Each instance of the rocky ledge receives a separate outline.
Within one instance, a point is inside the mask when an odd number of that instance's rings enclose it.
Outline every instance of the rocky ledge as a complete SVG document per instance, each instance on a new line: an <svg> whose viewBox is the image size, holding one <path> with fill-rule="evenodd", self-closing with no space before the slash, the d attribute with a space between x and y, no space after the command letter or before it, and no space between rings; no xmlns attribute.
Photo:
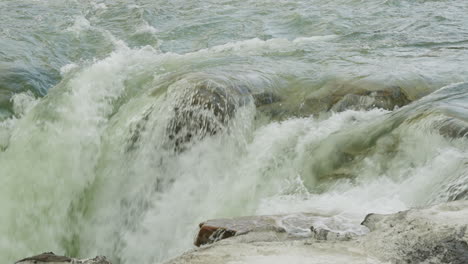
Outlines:
<svg viewBox="0 0 468 264"><path fill-rule="evenodd" d="M68 258L70 257L56 255L52 252L46 252L41 254L34 256L22 259L16 262L22 264L37 264L41 263L58 264L110 264L112 263L105 258L107 257L100 256L90 259L82 259Z"/></svg>
<svg viewBox="0 0 468 264"><path fill-rule="evenodd" d="M243 217L239 218L210 220L200 224L200 228L194 244L199 248L186 253L166 263L168 264L199 263L227 263L231 264L244 263L401 263L448 263L457 264L468 263L468 201L456 201L423 208L418 208L387 215L373 214L367 215L361 224L369 231L362 235L350 233L335 232L326 228L313 226L318 216L311 214L305 214Z"/></svg>
<svg viewBox="0 0 468 264"><path fill-rule="evenodd" d="M306 264L321 263L413 263L438 264L442 263L461 264L468 264L468 201L456 201L423 208L417 208L386 215L369 213L361 223L363 230L367 231L359 234L334 231L323 225L317 224L322 216L310 213L282 215L241 217L239 218L210 220L200 224L200 228L195 240L197 248L167 262L166 264L239 264L286 263ZM76 259L55 255L52 251L20 260L15 263L28 264L36 263L73 264L111 264L105 257L96 257L92 259Z"/></svg>

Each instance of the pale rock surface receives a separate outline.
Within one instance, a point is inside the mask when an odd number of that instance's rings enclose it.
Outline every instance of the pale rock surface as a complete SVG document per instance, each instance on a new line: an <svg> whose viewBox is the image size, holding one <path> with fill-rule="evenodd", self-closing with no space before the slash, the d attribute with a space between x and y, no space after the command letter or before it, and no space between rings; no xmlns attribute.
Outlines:
<svg viewBox="0 0 468 264"><path fill-rule="evenodd" d="M446 263L459 264L468 263L468 201L456 201L432 206L421 209L416 208L388 215L369 214L362 223L370 232L361 236L346 233L342 234L321 228L316 228L312 226L314 214L302 214L288 217L284 215L276 216L258 216L212 220L200 224L200 230L205 226L233 231L233 235L228 237L209 240L201 247L186 253L166 263L171 264L199 263L236 264L288 263L292 264L335 263L412 263L439 264ZM296 229L303 229L309 227L310 233L303 232L301 236L295 235L289 231ZM284 219L289 219L285 226Z"/></svg>

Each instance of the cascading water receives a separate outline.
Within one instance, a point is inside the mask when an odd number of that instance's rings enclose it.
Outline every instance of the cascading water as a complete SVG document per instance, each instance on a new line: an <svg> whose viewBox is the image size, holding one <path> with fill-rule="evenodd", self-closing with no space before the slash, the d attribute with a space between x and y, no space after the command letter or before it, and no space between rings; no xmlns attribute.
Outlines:
<svg viewBox="0 0 468 264"><path fill-rule="evenodd" d="M468 35L467 4L462 1L165 1L28 1L24 4L6 0L1 2L0 77L0 260L8 263L25 256L47 251L76 256L106 255L115 263L161 263L191 248L198 223L206 219L247 215L313 212L320 216L318 224L333 230L361 234L367 231L359 224L367 213L391 213L412 207L467 198L468 68Z"/></svg>

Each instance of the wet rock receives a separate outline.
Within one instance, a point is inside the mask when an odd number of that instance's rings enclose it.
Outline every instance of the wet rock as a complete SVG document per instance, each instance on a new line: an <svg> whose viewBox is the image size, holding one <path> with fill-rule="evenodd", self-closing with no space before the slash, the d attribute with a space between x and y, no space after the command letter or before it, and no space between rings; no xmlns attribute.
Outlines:
<svg viewBox="0 0 468 264"><path fill-rule="evenodd" d="M317 115L318 113L331 111L336 112L340 112L348 110L369 110L375 108L379 108L387 110L393 110L397 107L401 107L410 103L411 101L401 88L397 86L375 89L369 88L365 89L358 87L350 86L352 87L340 87L315 93L306 99L301 107L302 116Z"/></svg>
<svg viewBox="0 0 468 264"><path fill-rule="evenodd" d="M435 123L434 126L439 132L442 136L450 138L456 138L467 137L468 133L468 123L462 120L455 118L446 118L448 119L438 122Z"/></svg>
<svg viewBox="0 0 468 264"><path fill-rule="evenodd" d="M17 263L25 264L48 263L54 263L56 264L61 263L84 264L111 264L111 262L106 259L106 258L102 256L98 256L94 258L90 259L77 259L71 258L64 256L60 256L56 255L52 252L46 252L41 254L34 256L22 259L16 262Z"/></svg>
<svg viewBox="0 0 468 264"><path fill-rule="evenodd" d="M305 240L273 240L266 242L248 242L238 241L234 239L228 239L210 246L191 251L165 263L168 264L229 264L286 263L303 263L312 264L335 263L358 264L366 263L371 264L378 264L383 263L376 260L359 250L349 242L343 240L343 245L336 245L336 242L321 241L320 244Z"/></svg>
<svg viewBox="0 0 468 264"><path fill-rule="evenodd" d="M449 263L457 264L468 263L468 201L457 201L436 205L421 209L412 209L387 215L379 214L368 214L361 223L371 231L366 234L358 235L347 233L335 232L319 226L314 226L315 221L324 217L311 214L301 214L266 216L257 216L211 220L199 225L202 235L212 239L207 242L212 243L218 240L223 240L209 246L188 252L168 262L172 264L192 263L256 263L260 261L267 263L274 262L280 259L290 260L293 255L305 263L323 263L324 258L330 261L326 263ZM294 236L294 231L308 229L309 233L302 233ZM224 239L222 234L227 231L231 232L228 239Z"/></svg>
<svg viewBox="0 0 468 264"><path fill-rule="evenodd" d="M235 115L238 108L253 103L259 108L279 102L282 99L274 93L262 91L255 91L244 85L218 80L213 76L195 74L193 75L179 77L174 80L168 81L168 86L174 85L172 90L167 91L166 97L169 98L169 102L173 102L171 116L166 128L167 142L168 148L173 148L177 153L186 149L193 141L200 140L208 136L212 136L226 130L229 122ZM147 128L147 123L154 111L155 107L150 107L130 129L130 137L125 151L131 151L135 149L140 139L142 134ZM152 96L161 96L156 93Z"/></svg>
<svg viewBox="0 0 468 264"><path fill-rule="evenodd" d="M205 237L218 238L208 240L207 244L214 243L209 246L198 248L169 261L165 264L204 264L251 263L286 263L290 261L294 262L298 260L302 263L324 263L324 259L328 263L380 263L364 253L360 252L352 240L353 236L336 233L321 227L310 227L324 216L304 213L299 214L242 217L230 219L222 219L210 220L200 224L200 231ZM227 240L213 234L220 233L227 231L232 232Z"/></svg>
<svg viewBox="0 0 468 264"><path fill-rule="evenodd" d="M195 84L194 88L187 91L181 97L174 108L174 114L167 128L167 133L170 140L174 142L175 150L179 151L184 149L184 144L196 139L201 139L209 135L215 135L226 127L228 122L234 115L237 108L245 104L248 100L248 93L242 88L206 81Z"/></svg>
<svg viewBox="0 0 468 264"><path fill-rule="evenodd" d="M411 102L399 87L391 87L386 89L374 91L366 91L349 94L346 95L336 103L332 106L331 110L337 112L341 112L347 110L369 110L373 108L379 108L387 110L393 110L397 107L401 107Z"/></svg>
<svg viewBox="0 0 468 264"><path fill-rule="evenodd" d="M263 114L274 120L283 120L292 117L307 117L312 115L317 116L330 112L340 112L348 110L369 110L374 108L378 108L393 111L395 108L404 106L412 102L415 98L410 98L400 86L375 87L370 84L354 85L356 84L341 84L333 85L329 84L313 92L304 98L305 95L292 95L289 97L281 98L273 94L269 98L268 93L257 98L254 96L257 108ZM272 98L271 100L262 100L263 96L267 99ZM262 104L259 102L267 102L267 104Z"/></svg>
<svg viewBox="0 0 468 264"><path fill-rule="evenodd" d="M389 215L369 214L362 223L372 231L362 239L367 250L376 254L382 259L394 263L452 263L457 264L468 263L468 236L467 232L468 222L468 201L458 201L434 206L423 209L413 209Z"/></svg>
<svg viewBox="0 0 468 264"><path fill-rule="evenodd" d="M262 241L271 237L271 236L261 234L271 232L275 234L275 240L279 239L279 237L288 238L310 237L312 233L311 226L317 218L317 216L313 214L293 214L291 215L252 216L251 216L228 219L217 219L204 222L199 225L200 229L195 240L195 245L198 246L206 244L210 244L217 241L235 236L250 234L253 234L249 241Z"/></svg>
<svg viewBox="0 0 468 264"><path fill-rule="evenodd" d="M254 102L256 107L259 107L276 103L281 101L281 98L277 95L271 92L265 92L263 93L253 94Z"/></svg>
<svg viewBox="0 0 468 264"><path fill-rule="evenodd" d="M72 260L71 258L63 256L58 256L56 255L52 252L46 252L41 254L23 259L16 262L17 263L29 263L29 262L33 263L44 262L44 263L51 262L71 262Z"/></svg>
<svg viewBox="0 0 468 264"><path fill-rule="evenodd" d="M340 233L331 231L327 229L321 228L317 228L313 226L310 228L312 232L312 237L317 240L338 241L348 241L355 237L357 235L348 232L344 233Z"/></svg>
<svg viewBox="0 0 468 264"><path fill-rule="evenodd" d="M130 132L131 136L128 141L126 148L127 153L128 152L134 150L141 137L141 134L145 131L147 122L148 122L149 118L149 117L152 113L154 109L150 108L143 114L141 119L132 126L130 128Z"/></svg>
<svg viewBox="0 0 468 264"><path fill-rule="evenodd" d="M461 175L457 177L453 180L448 183L445 184L440 188L438 197L435 199L442 200L452 201L463 200L468 200L468 176L465 174L461 174Z"/></svg>
<svg viewBox="0 0 468 264"><path fill-rule="evenodd" d="M363 225L370 229L371 231L376 229L376 224L386 217L386 215L371 213L369 214L367 214L365 218L361 223L361 225Z"/></svg>
<svg viewBox="0 0 468 264"><path fill-rule="evenodd" d="M217 241L231 237L236 235L237 231L228 229L222 227L218 227L201 224L200 227L196 240L194 244L198 247L202 245L209 244L213 243Z"/></svg>
<svg viewBox="0 0 468 264"><path fill-rule="evenodd" d="M7 90L0 90L0 108L7 109L11 109L12 107L11 101L11 97L13 93Z"/></svg>

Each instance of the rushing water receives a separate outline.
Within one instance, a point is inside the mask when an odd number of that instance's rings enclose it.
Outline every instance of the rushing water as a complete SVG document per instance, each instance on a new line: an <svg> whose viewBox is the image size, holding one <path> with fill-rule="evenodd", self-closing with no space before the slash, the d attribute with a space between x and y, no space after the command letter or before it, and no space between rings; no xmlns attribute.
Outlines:
<svg viewBox="0 0 468 264"><path fill-rule="evenodd" d="M198 222L211 218L258 214L312 212L321 215L321 224L338 231L367 232L358 224L368 212L388 213L412 207L468 197L468 128L468 35L468 1L382 0L296 0L219 0L191 1L171 0L141 1L0 0L0 262L5 263L45 251L76 256L107 255L116 263L159 263L191 248ZM397 87L411 103L401 108L334 111L317 111L317 102L330 95L360 89L374 91ZM189 103L203 87L218 89L229 99L228 114L221 117L209 109ZM270 102L255 106L255 97L267 96Z"/></svg>

